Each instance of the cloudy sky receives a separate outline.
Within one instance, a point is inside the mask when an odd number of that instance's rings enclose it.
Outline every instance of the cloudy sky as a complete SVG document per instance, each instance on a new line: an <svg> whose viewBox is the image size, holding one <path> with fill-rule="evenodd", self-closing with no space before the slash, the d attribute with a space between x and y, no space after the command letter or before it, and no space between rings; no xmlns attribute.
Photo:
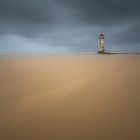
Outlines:
<svg viewBox="0 0 140 140"><path fill-rule="evenodd" d="M77 52L97 52L98 35L100 32L104 32L106 44L106 49L112 52L140 52L140 4L139 0L0 0L0 53L10 52L17 53L54 53Z"/></svg>

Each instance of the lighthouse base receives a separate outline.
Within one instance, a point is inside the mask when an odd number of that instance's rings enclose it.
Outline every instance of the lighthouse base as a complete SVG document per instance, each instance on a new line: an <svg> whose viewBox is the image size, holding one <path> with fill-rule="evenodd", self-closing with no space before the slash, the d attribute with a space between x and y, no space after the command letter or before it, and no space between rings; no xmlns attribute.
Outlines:
<svg viewBox="0 0 140 140"><path fill-rule="evenodd" d="M104 54L106 52L102 51L98 51L98 54Z"/></svg>

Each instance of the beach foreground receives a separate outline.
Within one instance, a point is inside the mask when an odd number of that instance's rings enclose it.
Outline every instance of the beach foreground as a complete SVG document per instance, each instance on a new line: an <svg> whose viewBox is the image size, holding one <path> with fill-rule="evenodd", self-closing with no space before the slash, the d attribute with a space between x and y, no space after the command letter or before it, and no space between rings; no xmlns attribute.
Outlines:
<svg viewBox="0 0 140 140"><path fill-rule="evenodd" d="M81 55L77 56L55 56L25 57L8 60L0 60L0 140L136 140L140 139L140 63L140 55L88 55L84 56Z"/></svg>

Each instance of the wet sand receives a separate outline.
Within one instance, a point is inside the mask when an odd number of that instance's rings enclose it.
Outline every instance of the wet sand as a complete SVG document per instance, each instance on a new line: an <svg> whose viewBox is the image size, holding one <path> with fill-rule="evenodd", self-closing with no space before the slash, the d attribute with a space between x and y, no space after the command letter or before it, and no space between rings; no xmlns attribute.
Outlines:
<svg viewBox="0 0 140 140"><path fill-rule="evenodd" d="M0 140L136 140L140 139L140 55L81 55L77 56L40 56L24 57L12 59L1 59L0 62Z"/></svg>

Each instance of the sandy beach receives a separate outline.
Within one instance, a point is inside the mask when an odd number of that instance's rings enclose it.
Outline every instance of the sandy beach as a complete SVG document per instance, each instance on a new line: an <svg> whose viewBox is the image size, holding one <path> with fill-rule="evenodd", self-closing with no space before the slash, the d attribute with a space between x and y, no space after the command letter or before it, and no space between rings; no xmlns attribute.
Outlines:
<svg viewBox="0 0 140 140"><path fill-rule="evenodd" d="M0 59L0 140L136 140L140 139L140 55L72 55L64 55L62 56L29 56L11 59Z"/></svg>

